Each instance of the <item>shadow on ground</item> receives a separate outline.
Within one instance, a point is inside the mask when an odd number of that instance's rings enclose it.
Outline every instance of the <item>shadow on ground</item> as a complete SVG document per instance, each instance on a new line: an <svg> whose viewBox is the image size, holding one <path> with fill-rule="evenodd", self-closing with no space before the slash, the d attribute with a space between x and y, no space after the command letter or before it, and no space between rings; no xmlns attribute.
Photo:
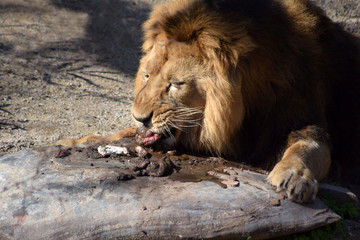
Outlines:
<svg viewBox="0 0 360 240"><path fill-rule="evenodd" d="M87 13L89 17L86 29L86 38L80 42L81 49L99 56L99 60L118 70L127 74L134 75L137 69L140 55L142 36L141 26L143 22L147 17L151 8L147 3L138 1L108 0L75 1L71 0L52 0L53 4L58 7Z"/></svg>
<svg viewBox="0 0 360 240"><path fill-rule="evenodd" d="M141 52L142 32L141 25L148 16L153 0L4 0L0 2L0 149L0 155L30 147L35 147L53 143L62 138L77 138L91 134L106 135L132 124L130 110L132 99L133 80L137 70Z"/></svg>

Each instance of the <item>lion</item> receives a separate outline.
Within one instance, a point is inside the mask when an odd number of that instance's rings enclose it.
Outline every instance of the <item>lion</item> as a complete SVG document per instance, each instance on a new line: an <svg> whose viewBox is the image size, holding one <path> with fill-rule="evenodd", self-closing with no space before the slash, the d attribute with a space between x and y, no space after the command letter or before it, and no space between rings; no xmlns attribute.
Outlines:
<svg viewBox="0 0 360 240"><path fill-rule="evenodd" d="M336 169L330 176L335 176L339 166L343 167L343 178L351 177L349 169L359 172L360 106L360 70L359 50L354 37L327 18L322 10L309 1L303 0L171 0L156 6L143 26L144 33L143 52L134 86L134 99L131 111L136 126L125 129L107 137L90 136L77 140L62 141L63 145L80 145L85 143L103 141L108 142L135 136L137 130L142 132L136 137L143 145L151 145L161 142L173 147L193 152L219 156L271 170L267 180L277 191L284 191L290 200L301 203L314 201L318 191L318 182L323 180L329 175L330 169Z"/></svg>

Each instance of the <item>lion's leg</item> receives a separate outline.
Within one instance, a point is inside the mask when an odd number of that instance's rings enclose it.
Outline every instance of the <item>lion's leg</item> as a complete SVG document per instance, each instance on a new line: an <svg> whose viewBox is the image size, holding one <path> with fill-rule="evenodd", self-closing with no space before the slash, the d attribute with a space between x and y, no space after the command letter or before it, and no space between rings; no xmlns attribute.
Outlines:
<svg viewBox="0 0 360 240"><path fill-rule="evenodd" d="M280 161L275 166L268 177L268 182L272 185L276 187L277 191L284 191L290 200L297 202L310 202L315 199L318 189L318 182L326 177L331 163L330 150L327 134L320 128L314 126L310 126L299 131L292 132L289 137L287 147Z"/></svg>
<svg viewBox="0 0 360 240"><path fill-rule="evenodd" d="M137 127L130 127L123 129L109 136L102 137L100 136L94 136L92 135L84 137L80 139L67 139L59 141L55 144L69 147L82 147L89 143L104 142L104 143L116 141L123 139L121 138L135 137L136 133Z"/></svg>

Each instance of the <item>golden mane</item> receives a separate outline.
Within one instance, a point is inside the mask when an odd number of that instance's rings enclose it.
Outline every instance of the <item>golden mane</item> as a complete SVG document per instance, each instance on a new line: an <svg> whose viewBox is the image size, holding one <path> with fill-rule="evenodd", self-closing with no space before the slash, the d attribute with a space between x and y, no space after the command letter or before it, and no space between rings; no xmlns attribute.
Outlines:
<svg viewBox="0 0 360 240"><path fill-rule="evenodd" d="M169 1L154 9L148 21L143 25L145 36L143 47L144 52L149 51L157 41L163 44L176 41L190 48L191 55L206 62L217 76L206 81L206 105L204 111L204 120L200 140L200 149L206 149L217 154L226 155L236 154L232 143L238 144L240 140L235 137L243 128L243 120L260 114L264 116L277 104L279 100L287 102L288 92L292 92L292 88L304 92L308 91L309 74L315 74L315 80L322 77L316 66L322 64L322 53L317 40L320 22L319 10L306 1L276 1L272 3L264 0L250 1L227 1L223 7L221 1L208 1L186 0L182 1ZM303 105L308 103L305 101L296 107L295 117L307 116L312 113ZM324 95L321 89L321 82L313 82L310 88L317 88L320 95ZM312 103L321 109L322 100L315 97ZM288 108L283 111L294 111ZM290 131L289 126L285 131Z"/></svg>

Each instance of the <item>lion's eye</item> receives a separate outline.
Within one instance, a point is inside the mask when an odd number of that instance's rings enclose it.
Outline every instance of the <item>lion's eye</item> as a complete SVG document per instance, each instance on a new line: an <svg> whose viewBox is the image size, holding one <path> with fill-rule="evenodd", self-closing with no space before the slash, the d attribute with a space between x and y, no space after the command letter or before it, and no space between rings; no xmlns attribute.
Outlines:
<svg viewBox="0 0 360 240"><path fill-rule="evenodd" d="M181 86L185 84L185 82L175 81L177 82L172 82L171 85L172 86L178 89L182 87Z"/></svg>
<svg viewBox="0 0 360 240"><path fill-rule="evenodd" d="M150 76L150 74L144 73L143 72L143 77L145 82L147 82L149 80Z"/></svg>

